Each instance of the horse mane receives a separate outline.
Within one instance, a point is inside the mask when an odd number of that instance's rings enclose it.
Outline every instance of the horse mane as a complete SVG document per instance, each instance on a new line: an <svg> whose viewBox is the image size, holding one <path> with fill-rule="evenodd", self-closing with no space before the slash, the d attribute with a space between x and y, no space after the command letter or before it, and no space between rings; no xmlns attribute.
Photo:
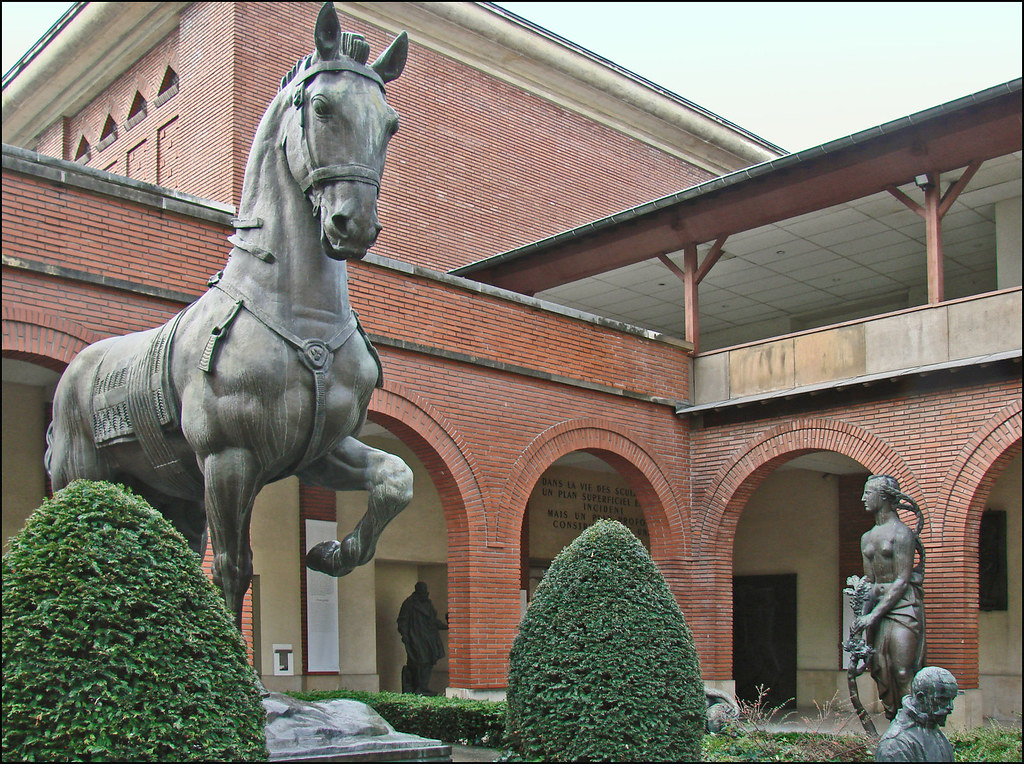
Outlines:
<svg viewBox="0 0 1024 764"><path fill-rule="evenodd" d="M346 32L341 35L341 42L339 50L335 58L347 57L360 64L365 65L369 55L370 47L363 36L356 33ZM296 64L282 79L279 91L284 89L295 77L300 71L304 71L321 60L319 53L315 52L300 59Z"/></svg>

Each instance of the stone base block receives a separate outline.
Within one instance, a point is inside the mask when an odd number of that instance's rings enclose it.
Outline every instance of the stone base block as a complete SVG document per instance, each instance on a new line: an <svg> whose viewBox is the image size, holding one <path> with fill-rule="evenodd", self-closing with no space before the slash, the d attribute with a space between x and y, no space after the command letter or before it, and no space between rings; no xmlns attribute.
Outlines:
<svg viewBox="0 0 1024 764"><path fill-rule="evenodd" d="M270 762L295 761L319 762L350 761L451 761L451 746L440 741L397 732L383 718L367 705L354 700L301 701L280 693L272 693L263 699L267 714L266 736Z"/></svg>

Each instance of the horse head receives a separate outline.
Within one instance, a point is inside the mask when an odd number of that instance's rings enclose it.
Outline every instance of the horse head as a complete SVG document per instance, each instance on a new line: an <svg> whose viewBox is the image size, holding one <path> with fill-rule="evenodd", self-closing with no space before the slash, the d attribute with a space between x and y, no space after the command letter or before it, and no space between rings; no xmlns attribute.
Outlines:
<svg viewBox="0 0 1024 764"><path fill-rule="evenodd" d="M319 13L315 29L316 52L305 58L282 80L281 93L290 103L291 118L284 127L283 145L290 173L309 201L320 228L322 251L335 260L361 259L382 230L376 210L388 142L398 127L398 114L385 100L384 85L401 74L408 54L408 37L403 31L373 64L366 65L370 47L361 35L342 32L332 3L326 3Z"/></svg>

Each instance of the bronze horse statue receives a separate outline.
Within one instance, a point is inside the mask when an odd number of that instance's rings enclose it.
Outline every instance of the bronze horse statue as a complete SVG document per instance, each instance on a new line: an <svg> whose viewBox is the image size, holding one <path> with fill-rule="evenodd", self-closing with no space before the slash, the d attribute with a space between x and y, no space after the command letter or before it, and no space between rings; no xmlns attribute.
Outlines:
<svg viewBox="0 0 1024 764"><path fill-rule="evenodd" d="M338 577L371 560L383 527L409 504L412 496L412 472L402 460L357 440L373 390L382 383L380 362L349 303L346 260L362 258L380 233L377 202L388 142L398 127L397 113L385 100L384 84L401 75L409 49L404 31L372 65L366 65L370 47L361 36L342 32L332 3L325 4L316 22L314 53L302 59L284 79L258 127L247 164L230 258L207 292L162 327L100 341L84 349L65 370L55 394L45 462L55 491L79 478L121 482L144 497L180 530L193 550L204 555L208 528L213 550L213 577L240 626L243 600L253 574L249 524L255 496L267 484L295 474L305 483L337 490L366 490L369 494L367 512L344 540L319 543L306 556L307 567Z"/></svg>

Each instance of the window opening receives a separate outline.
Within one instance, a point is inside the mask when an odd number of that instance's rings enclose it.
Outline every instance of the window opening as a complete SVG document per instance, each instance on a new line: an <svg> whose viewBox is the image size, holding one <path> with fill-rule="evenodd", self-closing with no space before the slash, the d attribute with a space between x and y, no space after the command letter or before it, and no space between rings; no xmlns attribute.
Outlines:
<svg viewBox="0 0 1024 764"><path fill-rule="evenodd" d="M155 106L159 107L164 103L177 94L179 87L177 74L171 67L167 67L159 88L158 94L154 101Z"/></svg>
<svg viewBox="0 0 1024 764"><path fill-rule="evenodd" d="M146 117L148 109L147 102L137 90L130 109L126 125L127 130L131 129Z"/></svg>
<svg viewBox="0 0 1024 764"><path fill-rule="evenodd" d="M91 149L90 145L84 136L82 136L79 143L75 154L74 161L85 164L90 160Z"/></svg>
<svg viewBox="0 0 1024 764"><path fill-rule="evenodd" d="M116 140L117 136L117 126L111 115L108 115L103 127L101 134L101 138L96 148L97 151L102 151Z"/></svg>

